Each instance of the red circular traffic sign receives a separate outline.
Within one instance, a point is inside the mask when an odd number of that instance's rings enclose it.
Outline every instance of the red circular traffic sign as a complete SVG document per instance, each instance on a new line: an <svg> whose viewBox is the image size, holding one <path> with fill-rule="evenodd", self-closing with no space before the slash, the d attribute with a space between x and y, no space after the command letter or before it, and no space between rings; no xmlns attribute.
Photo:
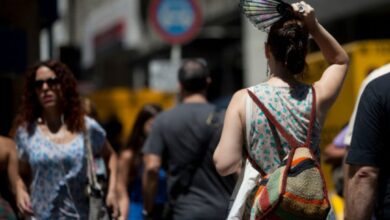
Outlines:
<svg viewBox="0 0 390 220"><path fill-rule="evenodd" d="M202 23L202 15L198 0L153 0L149 8L149 15L151 24L154 29L161 38L169 43L174 44L182 44L188 42L196 36L200 30Z"/></svg>

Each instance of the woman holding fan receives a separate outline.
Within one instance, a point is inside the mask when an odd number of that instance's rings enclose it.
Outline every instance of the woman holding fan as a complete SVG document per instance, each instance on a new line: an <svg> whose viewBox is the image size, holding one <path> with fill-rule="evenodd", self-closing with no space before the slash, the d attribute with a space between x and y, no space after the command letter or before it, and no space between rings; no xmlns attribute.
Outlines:
<svg viewBox="0 0 390 220"><path fill-rule="evenodd" d="M265 48L265 52L268 63L269 79L265 82L236 92L233 97L227 109L223 131L219 144L214 154L214 159L217 169L221 175L227 175L235 172L241 167L243 151L247 153L248 158L252 161L252 166L258 168L259 173L258 178L263 178L271 174L283 164L291 149L290 139L294 139L296 145L307 143L314 155L319 159L319 137L326 114L334 102L341 88L347 72L349 59L347 54L340 45L324 28L317 20L314 9L307 3L301 2L290 5L278 0L242 0L241 4L244 14L260 29L269 32ZM305 60L308 49L309 33L319 47L329 65L323 73L321 78L311 86L296 80L305 70L306 65ZM253 190L246 194L246 205L244 209L244 218L267 218L268 211L262 210L261 201L253 200L258 197L257 191ZM263 104L263 108L259 108L256 100ZM277 213L280 219L287 218ZM296 216L300 216L299 210L295 212ZM270 114L274 120L270 122ZM254 184L260 184L259 180Z"/></svg>

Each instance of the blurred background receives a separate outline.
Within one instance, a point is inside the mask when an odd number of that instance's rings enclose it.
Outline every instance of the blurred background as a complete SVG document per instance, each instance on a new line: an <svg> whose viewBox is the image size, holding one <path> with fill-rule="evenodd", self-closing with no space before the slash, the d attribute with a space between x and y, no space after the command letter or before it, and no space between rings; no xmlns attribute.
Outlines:
<svg viewBox="0 0 390 220"><path fill-rule="evenodd" d="M96 107L98 117L102 123L110 126L119 133L119 144L123 144L130 130L135 115L143 104L149 102L157 102L168 108L175 104L177 91L176 71L179 60L191 57L201 57L207 60L213 80L208 96L211 101L222 106L226 106L232 94L238 89L255 84L266 79L266 65L263 53L265 34L255 29L240 13L237 0L0 0L0 94L2 102L0 110L0 132L5 136L8 132L20 99L23 74L27 67L40 60L59 59L70 66L80 83L79 89L83 96L89 97ZM323 138L324 142L331 140L335 134L348 120L362 79L373 69L390 61L390 35L389 20L390 2L386 0L307 0L315 8L319 20L347 49L351 57L351 69L344 89L334 108L326 124ZM317 47L312 43L312 53L308 58L309 70L303 80L310 82L318 78L326 65L320 55L316 53ZM184 25L181 30L173 27L177 23Z"/></svg>
<svg viewBox="0 0 390 220"><path fill-rule="evenodd" d="M207 97L219 106L226 106L235 90L266 80L266 65L263 48L266 35L253 27L241 14L238 6L239 0L0 0L0 7L0 109L0 134L7 135L20 100L23 81L23 74L27 67L40 60L59 59L70 67L79 81L79 89L82 95L89 98L95 106L98 119L106 128L117 149L123 146L130 131L135 116L143 104L153 102L158 103L168 108L177 102L177 92L176 71L181 59L196 57L203 58L207 61L213 81ZM330 112L322 136L322 145L329 143L337 133L348 121L353 108L360 84L366 75L374 69L390 61L390 0L307 0L315 8L318 19L343 45L351 57L350 72L339 99ZM314 43L311 43L311 52L307 60L309 67L307 73L302 79L307 82L312 82L319 78L326 65Z"/></svg>

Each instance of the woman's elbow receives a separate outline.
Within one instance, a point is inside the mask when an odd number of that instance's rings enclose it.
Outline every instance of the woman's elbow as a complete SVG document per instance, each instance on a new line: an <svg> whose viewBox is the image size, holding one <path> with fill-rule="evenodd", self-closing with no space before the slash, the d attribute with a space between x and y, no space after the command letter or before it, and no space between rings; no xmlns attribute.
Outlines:
<svg viewBox="0 0 390 220"><path fill-rule="evenodd" d="M342 65L350 66L349 65L350 59L347 53L345 52L343 53L338 56L337 57L335 63Z"/></svg>
<svg viewBox="0 0 390 220"><path fill-rule="evenodd" d="M237 165L240 164L242 158L241 157L242 153L238 151L237 152L233 151L230 150L232 146L228 147L227 147L219 143L213 155L213 159L216 170L221 176L226 176L231 174L237 171L240 166Z"/></svg>
<svg viewBox="0 0 390 220"><path fill-rule="evenodd" d="M233 165L236 163L229 163L226 161L226 157L224 158L219 157L218 155L214 154L214 156L213 158L215 167L219 175L224 176L230 175L231 174L235 172L235 167L237 166Z"/></svg>
<svg viewBox="0 0 390 220"><path fill-rule="evenodd" d="M160 156L152 154L147 154L145 155L144 156L144 174L146 174L148 176L158 176L159 171L161 167L161 160Z"/></svg>
<svg viewBox="0 0 390 220"><path fill-rule="evenodd" d="M228 171L227 167L222 165L223 164L214 158L214 163L217 171L219 175L224 176L226 176L230 174Z"/></svg>
<svg viewBox="0 0 390 220"><path fill-rule="evenodd" d="M226 170L224 165L223 164L223 159L221 158L221 154L220 145L218 145L213 155L213 160L216 170L220 176L225 176Z"/></svg>

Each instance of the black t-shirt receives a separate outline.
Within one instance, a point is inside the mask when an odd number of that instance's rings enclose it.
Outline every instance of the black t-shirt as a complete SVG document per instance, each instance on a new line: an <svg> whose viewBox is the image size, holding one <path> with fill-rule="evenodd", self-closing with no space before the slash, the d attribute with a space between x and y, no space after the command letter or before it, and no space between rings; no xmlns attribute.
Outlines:
<svg viewBox="0 0 390 220"><path fill-rule="evenodd" d="M360 100L354 126L351 146L347 158L347 163L353 165L365 165L379 167L380 171L379 182L379 189L376 208L376 214L379 219L390 219L390 174L389 170L390 162L390 75L389 73L374 80L368 84L363 93Z"/></svg>
<svg viewBox="0 0 390 220"><path fill-rule="evenodd" d="M178 106L157 116L153 124L153 128L147 139L143 148L143 154L155 154L160 156L167 165L168 173L168 190L172 207L173 219L226 219L229 199L230 195L233 190L235 182L232 176L224 177L219 176L213 163L212 156L216 146L217 142L212 140L216 130L216 128L207 123L208 118L215 112L215 108L212 104L196 103L185 103ZM177 194L173 196L173 192L181 178L183 178L183 172L190 173L190 183L185 192L181 191ZM191 163L195 168L189 171L188 167Z"/></svg>

